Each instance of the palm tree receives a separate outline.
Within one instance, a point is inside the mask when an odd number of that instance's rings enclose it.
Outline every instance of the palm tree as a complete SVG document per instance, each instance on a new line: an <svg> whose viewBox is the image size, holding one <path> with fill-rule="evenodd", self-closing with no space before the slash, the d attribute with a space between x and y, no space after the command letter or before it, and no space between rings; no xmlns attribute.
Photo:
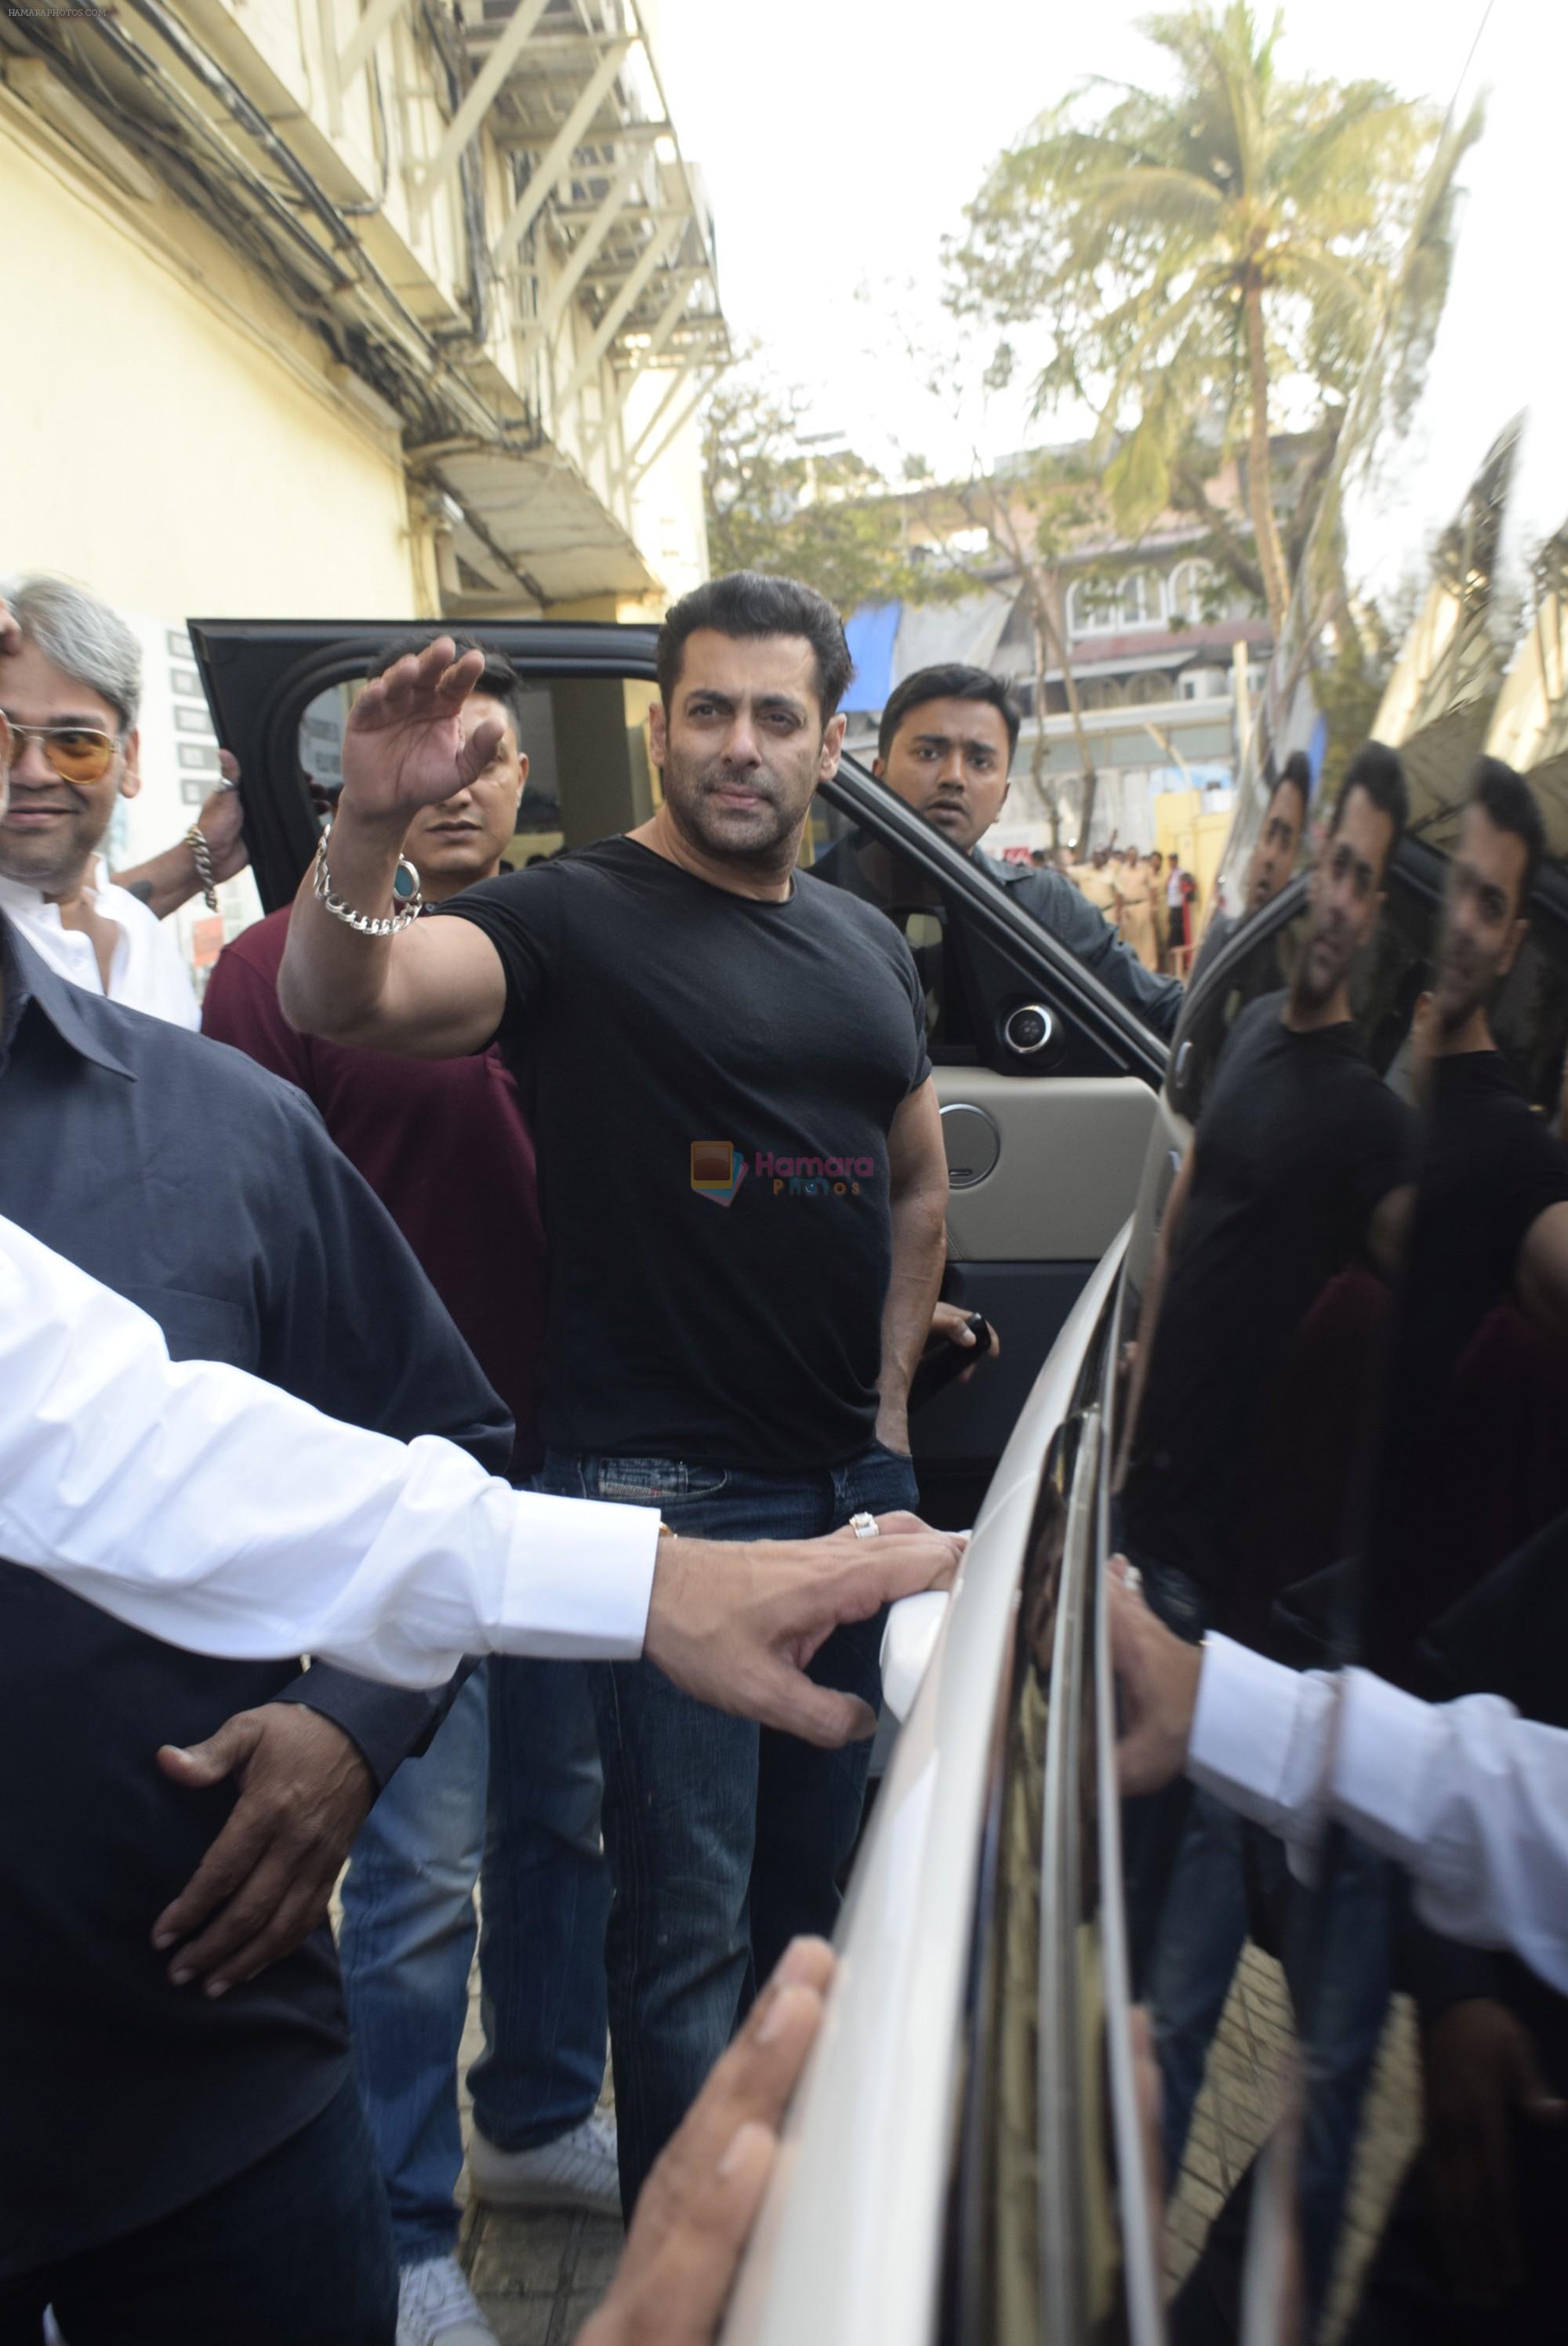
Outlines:
<svg viewBox="0 0 1568 2346"><path fill-rule="evenodd" d="M1407 407L1449 283L1447 242L1417 272L1400 265L1413 228L1451 213L1421 199L1441 125L1434 110L1373 81L1288 80L1276 68L1280 20L1261 35L1250 6L1235 0L1219 14L1202 8L1150 19L1143 28L1176 67L1168 91L1092 82L1037 120L994 168L952 254L953 308L1004 326L1044 319L1054 328L1055 354L1038 379L1037 409L1085 399L1100 416L1106 487L1119 528L1135 536L1178 495L1193 502L1196 447L1244 448L1252 546L1237 544L1202 491L1220 556L1254 571L1278 634L1289 596L1269 434L1286 418L1336 430L1397 285L1415 305L1402 332L1410 363L1391 376L1391 403ZM1480 126L1477 117L1450 153L1449 172Z"/></svg>

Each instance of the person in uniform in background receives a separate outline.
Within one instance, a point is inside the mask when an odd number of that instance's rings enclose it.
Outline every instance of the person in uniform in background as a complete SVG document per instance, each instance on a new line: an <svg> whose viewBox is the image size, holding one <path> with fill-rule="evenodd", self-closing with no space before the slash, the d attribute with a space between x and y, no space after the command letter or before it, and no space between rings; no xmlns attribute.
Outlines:
<svg viewBox="0 0 1568 2346"><path fill-rule="evenodd" d="M1117 921L1124 942L1146 971L1157 972L1159 956L1156 923L1156 886L1153 858L1146 862L1135 848L1128 848L1115 879L1117 899Z"/></svg>
<svg viewBox="0 0 1568 2346"><path fill-rule="evenodd" d="M1086 861L1068 866L1068 875L1084 897L1114 928L1116 902L1115 884L1111 872L1111 851L1107 846L1094 849Z"/></svg>

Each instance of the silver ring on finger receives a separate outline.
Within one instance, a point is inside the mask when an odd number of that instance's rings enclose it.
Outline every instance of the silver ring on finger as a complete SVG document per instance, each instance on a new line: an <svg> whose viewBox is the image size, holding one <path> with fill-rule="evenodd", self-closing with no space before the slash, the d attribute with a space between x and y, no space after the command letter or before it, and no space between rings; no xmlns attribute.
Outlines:
<svg viewBox="0 0 1568 2346"><path fill-rule="evenodd" d="M857 1538L865 1539L880 1535L880 1526L875 1518L871 1513L862 1510L852 1515L849 1520L849 1526Z"/></svg>

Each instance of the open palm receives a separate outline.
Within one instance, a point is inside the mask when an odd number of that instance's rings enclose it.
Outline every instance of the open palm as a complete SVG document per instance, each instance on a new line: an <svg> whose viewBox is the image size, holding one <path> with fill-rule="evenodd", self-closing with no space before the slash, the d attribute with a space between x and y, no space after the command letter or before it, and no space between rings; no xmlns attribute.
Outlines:
<svg viewBox="0 0 1568 2346"><path fill-rule="evenodd" d="M422 808L443 801L484 770L505 729L499 718L468 722L464 708L484 669L484 655L474 649L457 658L452 638L441 636L416 656L406 657L367 684L355 703L343 734L342 764L345 797L361 815L408 818Z"/></svg>

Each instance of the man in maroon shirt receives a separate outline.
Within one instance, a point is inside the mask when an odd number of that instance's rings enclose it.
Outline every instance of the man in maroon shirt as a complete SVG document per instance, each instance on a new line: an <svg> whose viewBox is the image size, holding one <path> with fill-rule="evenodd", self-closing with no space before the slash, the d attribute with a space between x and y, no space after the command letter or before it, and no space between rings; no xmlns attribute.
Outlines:
<svg viewBox="0 0 1568 2346"><path fill-rule="evenodd" d="M458 2220L452 2195L462 2164L455 2076L474 1934L473 1892L485 1838L487 1773L492 1786L482 1954L489 2045L472 2074L476 2123L473 2179L481 2195L618 2211L615 2128L596 2112L607 2039L603 1947L608 1893L599 1841L599 1764L591 1708L578 1666L503 1658L470 1678L425 1756L400 1770L370 1813L345 1877L341 1948L356 2066L389 2193L400 2267L399 2346L474 2346L492 2338L454 2260ZM286 907L247 930L219 958L204 1000L202 1027L300 1086L317 1106L333 1139L385 1203L516 1424L514 1480L533 1470L545 1275L534 1149L515 1084L496 1049L454 1061L419 1061L310 1040L287 1025L275 989L290 914ZM500 871L528 770L518 740L520 688L508 663L490 656L470 720L500 716L507 727L490 766L463 791L417 815L404 844L428 903L439 903ZM372 674L428 640L421 634L386 646ZM463 1167L462 1205L454 1212L448 1172Z"/></svg>

